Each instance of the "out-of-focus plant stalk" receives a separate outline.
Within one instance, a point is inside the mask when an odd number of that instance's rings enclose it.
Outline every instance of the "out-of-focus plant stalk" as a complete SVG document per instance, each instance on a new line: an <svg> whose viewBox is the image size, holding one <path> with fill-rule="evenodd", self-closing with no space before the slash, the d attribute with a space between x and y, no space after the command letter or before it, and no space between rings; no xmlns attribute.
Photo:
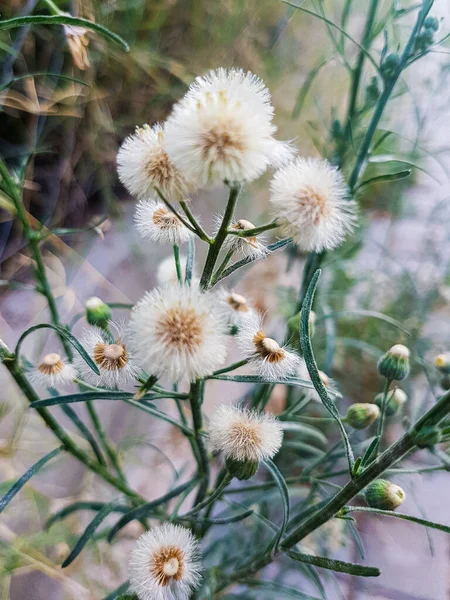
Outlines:
<svg viewBox="0 0 450 600"><path fill-rule="evenodd" d="M196 446L198 453L196 457L198 464L198 471L201 479L194 506L204 500L209 483L209 464L208 455L203 437L203 417L202 413L203 393L204 383L198 380L190 385L190 403L192 412L193 426Z"/></svg>

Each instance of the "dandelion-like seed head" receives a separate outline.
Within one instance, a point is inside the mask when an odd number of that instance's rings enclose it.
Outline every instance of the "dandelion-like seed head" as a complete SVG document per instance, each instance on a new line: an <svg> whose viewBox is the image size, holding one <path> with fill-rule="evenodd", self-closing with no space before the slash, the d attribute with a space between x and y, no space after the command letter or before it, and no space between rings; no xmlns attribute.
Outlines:
<svg viewBox="0 0 450 600"><path fill-rule="evenodd" d="M70 364L66 364L58 353L49 353L43 357L40 363L30 373L30 379L35 382L47 387L62 386L73 382L77 374L75 368Z"/></svg>
<svg viewBox="0 0 450 600"><path fill-rule="evenodd" d="M81 339L82 344L97 366L100 372L100 376L93 372L80 355L76 356L75 363L84 380L97 386L114 387L124 384L136 378L139 372L134 356L129 350L125 338L125 333L122 327L120 327L110 321L109 323L116 331L117 337L113 338L103 329L96 327L85 329Z"/></svg>
<svg viewBox="0 0 450 600"><path fill-rule="evenodd" d="M251 236L245 237L229 234L225 241L224 246L227 251L231 250L238 253L243 258L250 257L256 259L267 257L268 251L266 247L261 241L263 236ZM249 221L244 219L240 219L232 223L231 228L237 231L248 231L254 229L255 225Z"/></svg>
<svg viewBox="0 0 450 600"><path fill-rule="evenodd" d="M180 526L167 523L148 531L139 538L132 552L129 563L130 585L130 591L137 594L139 600L188 600L192 591L198 587L201 577L200 550L198 542L190 530Z"/></svg>
<svg viewBox="0 0 450 600"><path fill-rule="evenodd" d="M221 288L218 293L218 312L229 325L233 327L239 327L242 322L254 313L254 310L246 297L232 290Z"/></svg>
<svg viewBox="0 0 450 600"><path fill-rule="evenodd" d="M157 376L168 375L174 382L185 376L192 380L209 375L224 362L226 355L225 325L217 308L217 297L212 293L202 293L195 287L181 286L174 284L148 292L134 308L130 324L133 348L140 359L143 368Z"/></svg>
<svg viewBox="0 0 450 600"><path fill-rule="evenodd" d="M243 321L237 336L237 342L257 374L266 379L276 379L288 377L296 371L300 363L299 357L295 354L286 346L282 346L275 340L266 335L263 328L261 318L257 313L253 313Z"/></svg>
<svg viewBox="0 0 450 600"><path fill-rule="evenodd" d="M167 154L165 147L165 133L163 125L157 124L152 127L146 124L136 129L135 133L127 137L120 149L117 157L118 173L121 181L132 195L141 198L150 197L156 187L165 195L171 198L181 199L191 191L195 190L195 185L187 180L178 170Z"/></svg>
<svg viewBox="0 0 450 600"><path fill-rule="evenodd" d="M222 453L227 460L242 462L258 462L262 460L272 458L277 453L281 446L283 437L283 430L279 421L269 413L262 413L237 406L221 405L216 409L209 423L209 444L213 452Z"/></svg>
<svg viewBox="0 0 450 600"><path fill-rule="evenodd" d="M154 242L162 244L180 245L186 242L192 237L192 233L177 216L165 206L162 202L142 200L138 203L134 218L136 228L141 236Z"/></svg>
<svg viewBox="0 0 450 600"><path fill-rule="evenodd" d="M276 172L271 183L271 202L274 216L280 221L286 236L293 237L294 241L302 250L319 252L337 247L354 228L356 219L356 203L348 198L347 186L340 171L325 160L297 158Z"/></svg>
<svg viewBox="0 0 450 600"><path fill-rule="evenodd" d="M183 99L175 107L166 124L166 145L169 156L180 170L187 177L205 184L214 180L250 181L258 177L272 164L286 161L288 156L292 156L292 151L289 145L275 140L276 127L273 123L273 111L270 94L263 81L251 73L247 73L239 69L218 69L196 79Z"/></svg>

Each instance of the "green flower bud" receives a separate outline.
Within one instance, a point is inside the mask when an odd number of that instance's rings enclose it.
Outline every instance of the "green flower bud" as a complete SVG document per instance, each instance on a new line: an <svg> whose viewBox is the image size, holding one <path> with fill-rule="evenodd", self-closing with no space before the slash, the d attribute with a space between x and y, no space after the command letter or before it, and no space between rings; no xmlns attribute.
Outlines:
<svg viewBox="0 0 450 600"><path fill-rule="evenodd" d="M355 429L364 429L371 425L378 417L380 413L380 409L376 404L368 403L354 403L348 410L345 419L350 426Z"/></svg>
<svg viewBox="0 0 450 600"><path fill-rule="evenodd" d="M380 95L380 90L377 76L373 76L370 81L369 85L366 88L366 103L371 106L375 104L378 99Z"/></svg>
<svg viewBox="0 0 450 600"><path fill-rule="evenodd" d="M367 486L365 492L365 496L367 503L371 508L375 508L383 510L394 510L403 503L406 497L404 490L396 484L384 479L377 479Z"/></svg>
<svg viewBox="0 0 450 600"><path fill-rule="evenodd" d="M92 297L85 302L86 313L86 318L89 324L99 327L103 329L107 328L108 322L111 318L112 313L110 307L106 304L98 297Z"/></svg>
<svg viewBox="0 0 450 600"><path fill-rule="evenodd" d="M385 413L386 416L392 416L398 413L403 404L407 401L407 395L401 388L397 388L388 392L387 399L387 403ZM382 392L375 397L375 403L381 410L384 395Z"/></svg>
<svg viewBox="0 0 450 600"><path fill-rule="evenodd" d="M428 426L422 428L414 433L414 438L416 445L420 448L428 448L432 447L437 444L440 443L442 436L440 429L436 427L432 426Z"/></svg>
<svg viewBox="0 0 450 600"><path fill-rule="evenodd" d="M385 58L380 67L381 73L385 79L391 79L395 74L398 67L399 61L400 60L398 54L392 53Z"/></svg>
<svg viewBox="0 0 450 600"><path fill-rule="evenodd" d="M436 356L434 363L437 369L443 374L449 375L450 373L450 354L449 352L445 352Z"/></svg>
<svg viewBox="0 0 450 600"><path fill-rule="evenodd" d="M254 476L259 468L259 462L250 460L242 461L234 460L236 459L226 458L226 466L229 473L234 477L240 480L247 480Z"/></svg>
<svg viewBox="0 0 450 600"><path fill-rule="evenodd" d="M423 26L424 29L429 29L435 32L437 32L439 28L439 21L437 17L430 16L425 19Z"/></svg>
<svg viewBox="0 0 450 600"><path fill-rule="evenodd" d="M391 381L396 380L401 380L407 377L409 373L409 357L410 353L408 348L400 343L391 347L389 351L379 360L378 367L379 374Z"/></svg>

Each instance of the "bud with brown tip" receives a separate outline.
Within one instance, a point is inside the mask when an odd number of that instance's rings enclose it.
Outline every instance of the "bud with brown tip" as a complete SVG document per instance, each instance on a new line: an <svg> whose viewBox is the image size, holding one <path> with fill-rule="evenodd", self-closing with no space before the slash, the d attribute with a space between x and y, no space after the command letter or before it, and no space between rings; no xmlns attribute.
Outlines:
<svg viewBox="0 0 450 600"><path fill-rule="evenodd" d="M367 503L371 508L375 508L383 510L389 510L393 511L401 505L405 501L406 495L403 489L399 486L385 479L377 479L368 485L365 491L365 496Z"/></svg>

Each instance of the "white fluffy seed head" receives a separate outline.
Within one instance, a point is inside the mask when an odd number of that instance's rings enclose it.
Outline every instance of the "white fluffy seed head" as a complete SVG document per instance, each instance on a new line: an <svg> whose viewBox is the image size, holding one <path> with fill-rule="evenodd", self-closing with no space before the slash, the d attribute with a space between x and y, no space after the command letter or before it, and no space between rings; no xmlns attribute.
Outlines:
<svg viewBox="0 0 450 600"><path fill-rule="evenodd" d="M254 314L254 310L246 297L232 290L221 288L217 293L218 302L217 307L218 312L229 325L239 327L242 321Z"/></svg>
<svg viewBox="0 0 450 600"><path fill-rule="evenodd" d="M181 526L166 523L143 534L136 543L130 557L129 566L130 591L136 594L140 600L188 600L193 590L197 588L201 579L200 545L191 531Z"/></svg>
<svg viewBox="0 0 450 600"><path fill-rule="evenodd" d="M274 135L277 129L273 123L273 111L270 94L261 79L251 73L238 69L225 69L221 68L195 80L185 96L174 108L166 123L166 149L171 159L180 171L189 179L195 180L201 185L218 180L243 181L250 181L260 176L269 166L282 164L292 157L293 151L288 144L275 140Z"/></svg>
<svg viewBox="0 0 450 600"><path fill-rule="evenodd" d="M354 228L356 219L356 203L348 198L348 191L341 172L326 160L297 158L276 172L270 186L271 190L271 201L274 217L281 222L285 235L293 238L295 243L303 250L319 252L337 247Z"/></svg>
<svg viewBox="0 0 450 600"><path fill-rule="evenodd" d="M262 243L263 235L246 237L241 237L234 235L228 235L223 246L227 252L231 250L239 254L241 258L245 258L249 257L255 259L265 258L268 253L266 246ZM233 229L237 231L244 231L254 229L255 225L249 221L244 219L239 219L231 224L230 229Z"/></svg>
<svg viewBox="0 0 450 600"><path fill-rule="evenodd" d="M160 376L167 375L173 382L185 377L192 381L199 377L206 377L222 365L226 357L226 326L217 310L217 299L214 293L201 293L198 287L181 286L174 284L148 292L137 304L133 310L130 322L132 346L138 357L141 365L149 374Z"/></svg>
<svg viewBox="0 0 450 600"><path fill-rule="evenodd" d="M240 461L258 461L271 458L277 453L281 446L283 437L283 429L280 422L271 414L254 411L238 406L220 405L213 414L209 424L208 432L210 449L214 452L223 453L225 459L230 459Z"/></svg>
<svg viewBox="0 0 450 600"><path fill-rule="evenodd" d="M156 124L152 127L146 124L141 127L137 127L134 134L127 137L119 150L117 157L117 167L120 180L132 195L141 198L150 197L156 187L168 198L181 199L195 189L195 184L184 177L175 166L166 153L164 124Z"/></svg>
<svg viewBox="0 0 450 600"><path fill-rule="evenodd" d="M144 238L160 244L180 245L188 241L194 235L174 213L169 210L162 202L149 200L143 200L138 203L134 217L135 226L140 235Z"/></svg>
<svg viewBox="0 0 450 600"><path fill-rule="evenodd" d="M82 357L77 353L74 359L74 363L83 380L96 386L111 388L117 387L136 379L140 371L133 352L130 352L127 341L127 334L122 327L114 323L108 322L115 335L112 340L105 331L97 327L90 327L85 329L81 338L81 343L98 368L101 375L96 374L86 363Z"/></svg>
<svg viewBox="0 0 450 600"><path fill-rule="evenodd" d="M55 353L49 353L43 357L41 361L29 374L30 380L40 385L48 387L56 387L68 385L73 382L77 375L76 369L70 364L65 363L59 354Z"/></svg>
<svg viewBox="0 0 450 600"><path fill-rule="evenodd" d="M265 379L270 380L285 378L295 373L299 365L300 361L299 357L286 346L280 346L276 341L265 334L263 328L261 316L257 313L254 313L242 322L242 323L237 335L237 342L252 367L256 373Z"/></svg>

